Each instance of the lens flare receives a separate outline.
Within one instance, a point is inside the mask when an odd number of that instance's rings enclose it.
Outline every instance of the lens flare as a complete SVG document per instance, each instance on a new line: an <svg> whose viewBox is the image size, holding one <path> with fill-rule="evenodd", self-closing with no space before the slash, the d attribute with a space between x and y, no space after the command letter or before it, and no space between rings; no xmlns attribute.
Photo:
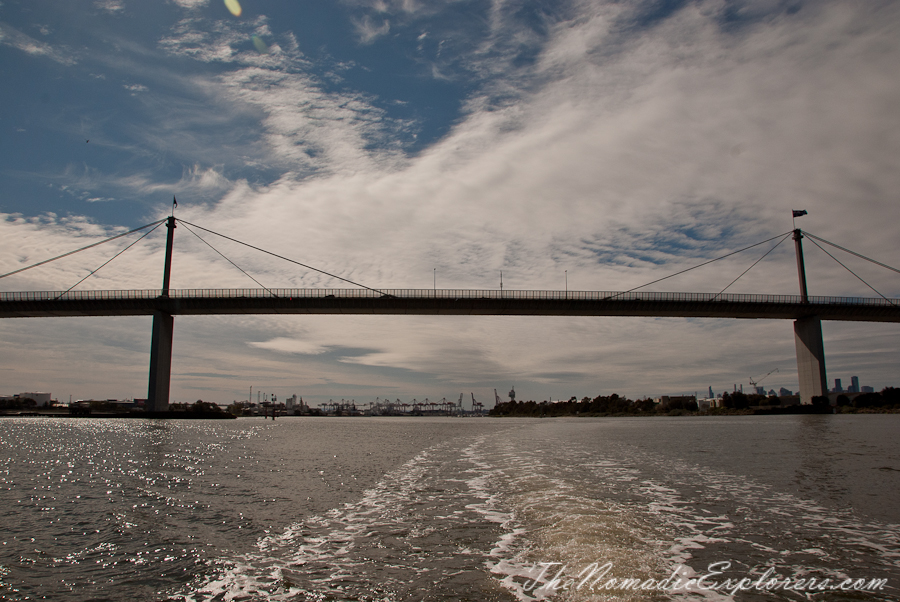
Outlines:
<svg viewBox="0 0 900 602"><path fill-rule="evenodd" d="M269 49L265 42L261 38L254 33L251 37L253 44L257 51L261 54L269 54Z"/></svg>
<svg viewBox="0 0 900 602"><path fill-rule="evenodd" d="M224 0L224 3L228 10L235 16L240 16L242 12L242 9L238 0Z"/></svg>

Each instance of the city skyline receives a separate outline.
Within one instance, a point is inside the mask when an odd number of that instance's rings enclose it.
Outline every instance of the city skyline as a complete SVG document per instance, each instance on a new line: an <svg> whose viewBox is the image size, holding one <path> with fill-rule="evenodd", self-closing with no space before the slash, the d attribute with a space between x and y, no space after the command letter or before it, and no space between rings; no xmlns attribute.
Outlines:
<svg viewBox="0 0 900 602"><path fill-rule="evenodd" d="M178 196L177 216L367 286L390 288L498 288L511 289L628 290L792 229L790 210L808 210L796 226L896 268L900 137L900 45L894 34L900 14L895 3L772 2L562 3L552 8L528 1L490 4L390 2L282 3L244 0L239 16L218 0L26 2L0 3L0 57L9 85L3 89L0 270L4 273L164 217ZM232 401L252 385L307 399L477 396L516 385L524 400L617 393L631 398L730 388L778 368L765 387L797 389L793 334L789 322L661 318L581 318L405 316L178 316L175 321L171 401ZM0 321L0 393L49 390L61 398L145 398L151 318L54 318ZM772 246L765 245L642 290L798 294L796 263L788 240L735 283L728 285ZM823 326L829 382L851 374L878 390L894 383L900 352L897 325L825 322ZM184 228L177 228L172 288L258 287ZM156 289L162 280L164 227L80 284L79 289ZM1 280L0 290L66 290L137 237ZM203 236L267 287L346 287L346 283ZM805 239L810 295L878 296ZM900 295L898 278L852 257L838 257L887 298Z"/></svg>
<svg viewBox="0 0 900 602"><path fill-rule="evenodd" d="M355 403L361 408L380 403L433 403L438 404L445 403L474 408L477 401L480 407L491 408L497 398L502 402L515 400L517 396L514 387L504 396L495 389L485 396L480 389L477 397L473 391L460 393L460 397L423 398L407 395L392 399L377 397L373 400L349 398L331 398L311 404L300 395L280 392L255 390L251 387L247 400L236 398L230 401L255 405L262 403L283 403L289 409L303 405L315 407L337 403ZM63 404L76 401L98 401L94 399L58 399L48 392L23 392L12 395L6 395L0 392L0 398L31 398L36 400L38 406L54 402ZM860 384L858 376L851 376L851 386L842 388L842 378L833 378L834 387L829 390L829 394L842 393L860 393L876 392L872 386ZM784 397L795 396L799 393L782 387L777 391L772 387L755 387L757 394ZM704 397L698 389L692 396L695 400L708 399L721 399L728 391L716 392L709 387L709 396ZM519 398L519 401L564 402L591 396L578 395L538 400ZM138 395L124 400L104 399L99 401L146 401ZM666 395L660 394L638 398L658 400ZM735 382L733 390L743 392L743 384L739 385ZM682 391L680 395L691 396L689 392ZM745 393L753 393L754 385ZM176 403L191 403L188 399ZM218 402L224 407L227 402Z"/></svg>

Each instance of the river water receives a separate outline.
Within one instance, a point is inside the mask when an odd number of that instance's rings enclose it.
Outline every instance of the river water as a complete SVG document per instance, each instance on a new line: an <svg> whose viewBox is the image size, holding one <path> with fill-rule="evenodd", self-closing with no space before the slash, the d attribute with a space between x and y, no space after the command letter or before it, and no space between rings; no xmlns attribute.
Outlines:
<svg viewBox="0 0 900 602"><path fill-rule="evenodd" d="M0 600L436 600L898 600L900 585L900 415L821 416L522 419L456 418L283 418L278 420L188 421L40 418L3 418L0 425Z"/></svg>

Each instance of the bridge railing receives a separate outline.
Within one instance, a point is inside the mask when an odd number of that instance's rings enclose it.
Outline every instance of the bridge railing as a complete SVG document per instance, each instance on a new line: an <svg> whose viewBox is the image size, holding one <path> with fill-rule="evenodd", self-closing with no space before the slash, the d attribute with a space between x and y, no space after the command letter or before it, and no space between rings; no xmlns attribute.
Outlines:
<svg viewBox="0 0 900 602"><path fill-rule="evenodd" d="M599 301L695 302L774 304L803 304L800 295L730 294L708 293L584 291L467 289L207 289L174 289L169 291L169 297L174 299L223 298L372 298L392 297L414 299L432 298L437 299L489 299ZM43 301L67 300L78 301L105 300L150 300L160 298L162 290L157 289L143 290L102 290L86 291L0 292L0 302ZM809 298L810 304L831 305L858 305L891 307L900 305L900 299L819 296Z"/></svg>

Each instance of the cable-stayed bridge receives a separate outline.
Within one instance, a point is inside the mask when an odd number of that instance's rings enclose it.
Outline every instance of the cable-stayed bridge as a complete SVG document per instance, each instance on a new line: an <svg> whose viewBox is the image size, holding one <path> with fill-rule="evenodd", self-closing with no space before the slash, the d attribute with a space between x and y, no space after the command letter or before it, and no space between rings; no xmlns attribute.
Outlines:
<svg viewBox="0 0 900 602"><path fill-rule="evenodd" d="M569 291L538 290L416 289L202 289L170 290L164 296L159 289L50 292L0 292L0 317L126 316L149 315L162 311L174 315L285 314L499 315L522 316L622 316L769 319L800 319L814 314L824 320L884 322L900 322L900 302L876 298L834 297L803 297L799 295Z"/></svg>
<svg viewBox="0 0 900 602"><path fill-rule="evenodd" d="M0 317L121 316L153 315L148 410L160 412L168 409L174 315L284 314L479 315L537 316L634 316L793 320L801 397L803 404L827 392L824 348L820 320L900 322L900 299L856 297L815 297L807 294L801 239L804 234L798 229L768 240L794 235L801 295L701 293L620 292L537 290L413 289L375 289L294 261L289 261L355 285L356 288L313 289L169 289L174 232L177 220L173 217L131 231L167 224L168 233L162 289L132 290L0 292ZM0 276L0 278L73 254L79 250ZM878 264L896 272L900 270Z"/></svg>

